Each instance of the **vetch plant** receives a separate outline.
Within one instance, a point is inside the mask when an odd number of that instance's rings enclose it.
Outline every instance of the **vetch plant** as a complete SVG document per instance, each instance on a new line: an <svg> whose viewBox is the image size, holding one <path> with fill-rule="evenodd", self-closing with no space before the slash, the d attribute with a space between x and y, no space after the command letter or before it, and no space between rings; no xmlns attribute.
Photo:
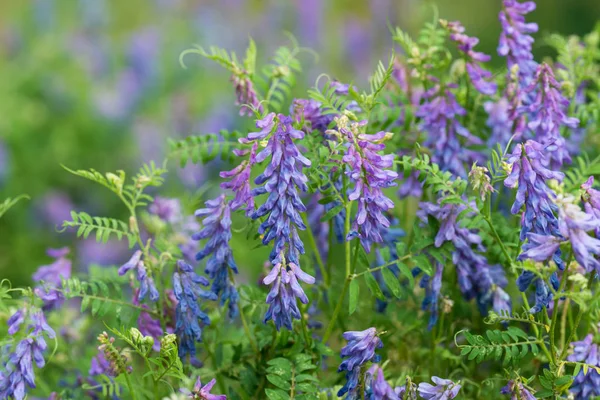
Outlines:
<svg viewBox="0 0 600 400"><path fill-rule="evenodd" d="M536 3L504 0L498 6L500 34L497 51L502 67L495 67L492 56L476 51L478 41L460 21L433 20L414 38L398 28L391 29L395 45L385 62L378 61L366 87L320 75L307 92L298 86L309 51L292 38L259 67L259 44L251 40L243 58L216 46L183 51L181 62L197 55L229 71L235 129L170 140L168 157L143 164L137 173L63 168L80 179L84 190L104 190L121 209L112 216L98 216L94 203L71 211L55 240L62 248L48 250L49 261L32 275L32 286L14 287L6 278L0 282L0 321L6 327L0 338L0 398L111 399L299 400L526 399L591 399L600 394L599 322L600 193L594 177L600 174L596 129L599 112L600 29L580 38L551 37L546 41L556 49L556 59L535 60L536 24L527 20ZM81 240L123 244L123 258L109 266L87 265L75 245ZM172 172L177 164L201 164L207 181L189 193L180 193ZM150 53L131 55L149 85L155 66ZM0 217L7 212L22 196L0 204Z"/></svg>

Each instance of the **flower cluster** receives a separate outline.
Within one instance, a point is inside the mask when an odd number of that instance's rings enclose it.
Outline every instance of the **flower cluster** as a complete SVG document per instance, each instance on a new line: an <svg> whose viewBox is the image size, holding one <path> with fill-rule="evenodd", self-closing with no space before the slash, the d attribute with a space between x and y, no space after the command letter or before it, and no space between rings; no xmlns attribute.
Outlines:
<svg viewBox="0 0 600 400"><path fill-rule="evenodd" d="M39 267L32 277L34 281L41 284L35 288L35 292L38 297L44 301L43 309L45 311L59 307L64 302L64 295L59 289L61 288L63 279L69 279L71 276L72 265L70 260L66 258L69 252L69 248L63 248L59 249L48 249L46 254L56 259L53 263Z"/></svg>
<svg viewBox="0 0 600 400"><path fill-rule="evenodd" d="M202 341L202 325L210 325L210 320L207 314L202 311L198 303L199 299L217 300L217 296L212 292L207 291L201 288L201 286L209 286L209 281L205 278L196 274L191 266L180 259L177 263L177 268L173 275L173 289L176 300L177 298L175 332L179 340L179 344L178 349L180 358L184 359L188 354L193 365L198 363L195 357L196 353L196 342Z"/></svg>
<svg viewBox="0 0 600 400"><path fill-rule="evenodd" d="M240 116L253 116L254 112L253 109L262 114L263 106L259 101L257 93L252 82L245 71L240 72L237 72L232 75L231 80L234 86L236 97L236 105L240 106L240 110L239 112Z"/></svg>
<svg viewBox="0 0 600 400"><path fill-rule="evenodd" d="M485 95L494 95L497 89L497 85L491 81L492 74L479 64L487 62L492 58L489 55L472 50L479 43L479 39L475 37L470 37L466 35L464 26L458 21L452 22L445 22L446 27L450 33L450 39L458 44L458 49L467 57L466 69L470 79L476 90Z"/></svg>
<svg viewBox="0 0 600 400"><path fill-rule="evenodd" d="M234 211L240 208L245 204L246 216L250 216L254 210L254 198L252 195L250 185L250 177L253 165L256 163L256 154L258 143L254 142L250 150L240 149L235 149L234 152L237 156L249 155L248 160L245 160L232 170L220 172L220 178L231 179L220 184L221 189L229 189L233 191L235 195L234 199L230 203L231 210ZM262 121L258 120L257 126L262 127ZM265 126L269 127L269 123ZM242 142L244 139L240 139Z"/></svg>
<svg viewBox="0 0 600 400"><path fill-rule="evenodd" d="M600 191L593 189L594 179L595 177L591 176L580 186L583 191L582 195L582 199L584 204L584 208L587 213L594 216L600 220ZM600 238L600 229L596 229L596 236Z"/></svg>
<svg viewBox="0 0 600 400"><path fill-rule="evenodd" d="M389 384L385 379L384 373L382 368L375 363L367 372L367 394L364 398L371 400L400 400L401 398Z"/></svg>
<svg viewBox="0 0 600 400"><path fill-rule="evenodd" d="M256 161L261 162L271 156L271 161L260 175L255 179L255 183L261 186L253 190L253 195L257 196L268 193L268 199L250 216L255 219L267 216L259 228L259 233L263 235L262 242L266 245L273 241L274 245L270 255L272 266L271 272L262 281L268 285L272 285L267 301L269 308L265 316L265 321L273 319L278 329L284 326L292 330L292 318L300 319L300 313L296 301L297 297L304 304L309 302L298 280L311 284L314 283L314 278L301 270L298 256L304 253L304 246L296 229L307 229L300 214L307 210L299 196L299 190L303 192L307 190L307 179L301 168L311 166L310 161L302 155L293 140L303 139L304 133L292 127L292 118L279 114L270 113L258 125L262 130L248 135L246 142L268 139L265 148L256 155Z"/></svg>
<svg viewBox="0 0 600 400"><path fill-rule="evenodd" d="M535 255L528 250L537 247L541 240L540 236L559 237L558 220L556 216L557 208L553 201L555 194L547 185L547 181L553 179L559 181L563 180L564 174L547 169L543 164L545 147L537 142L530 140L522 144L518 144L509 158L508 163L512 165L511 172L504 182L505 186L512 188L518 186L516 198L510 211L514 214L519 214L524 205L525 209L522 214L520 240L529 239L523 247L523 252L518 259L530 258ZM549 288L530 271L524 271L517 281L520 290L525 291L532 282L536 287L536 303L532 309L533 312L539 312L542 308L547 306L552 297ZM565 268L557 245L551 258L560 269ZM551 279L551 283L556 290L559 284L557 276L554 274Z"/></svg>
<svg viewBox="0 0 600 400"><path fill-rule="evenodd" d="M538 25L535 23L527 23L525 19L525 15L531 12L536 8L536 4L532 1L527 1L521 4L516 0L503 0L503 10L499 14L502 30L500 36L499 45L497 50L498 54L507 58L509 70L518 65L519 79L521 86L527 86L533 77L537 64L533 59L532 50L532 46L534 39L529 35L538 31Z"/></svg>
<svg viewBox="0 0 600 400"><path fill-rule="evenodd" d="M390 222L384 213L393 208L394 203L383 193L383 189L396 185L397 173L391 170L394 158L393 154L380 155L385 148L384 141L390 137L390 133L382 132L375 134L365 134L359 132L360 126L365 125L364 121L360 123L354 123L348 126L347 119L343 118L337 120L340 132L345 135L349 143L348 151L343 157L343 162L347 165L346 174L354 185L352 192L347 196L350 201L358 201L358 210L353 225L353 230L349 237L359 237L362 245L369 253L373 242L381 243L383 239L380 231L384 228L389 228Z"/></svg>
<svg viewBox="0 0 600 400"><path fill-rule="evenodd" d="M349 331L344 333L343 336L348 342L346 346L341 350L341 355L344 359L338 368L338 372L346 371L346 384L339 390L338 395L340 397L347 394L347 399L355 400L360 398L359 388L359 381L361 378L361 368L368 362L378 363L381 357L375 353L375 350L384 346L375 328L370 328L363 331Z"/></svg>
<svg viewBox="0 0 600 400"><path fill-rule="evenodd" d="M98 347L99 353L93 360L90 375L98 374L98 372L112 377L127 373L131 373L132 368L126 355L114 345L115 338L108 335L107 332L102 332L97 338L100 343Z"/></svg>
<svg viewBox="0 0 600 400"><path fill-rule="evenodd" d="M230 319L237 315L238 292L230 277L230 270L233 274L238 272L229 243L231 239L231 211L224 195L220 195L217 199L206 201L206 208L197 210L195 216L204 218L202 222L204 228L198 233L193 235L193 239L198 240L208 239L204 248L196 255L196 259L200 261L210 256L206 264L205 271L212 281L211 290L220 300L221 305L228 304Z"/></svg>
<svg viewBox="0 0 600 400"><path fill-rule="evenodd" d="M501 390L501 394L507 394L511 396L511 400L535 400L536 398L532 392L520 381L510 380Z"/></svg>
<svg viewBox="0 0 600 400"><path fill-rule="evenodd" d="M538 66L532 83L523 90L532 98L531 104L521 107L521 112L526 112L531 116L527 126L535 133L535 140L545 146L548 155L544 160L552 169L557 170L561 168L563 164L572 162L564 139L559 130L562 126L572 129L576 129L579 123L577 118L569 117L565 114L570 102L560 93L560 85L556 80L551 68L544 63Z"/></svg>
<svg viewBox="0 0 600 400"><path fill-rule="evenodd" d="M579 372L569 390L574 394L576 399L589 399L600 395L600 374L594 369L590 369L587 374L582 371ZM585 363L596 367L600 367L600 359L598 345L593 342L593 334L588 334L582 341L578 341L571 343L572 349L572 353L567 357L568 361Z"/></svg>
<svg viewBox="0 0 600 400"><path fill-rule="evenodd" d="M482 240L476 231L461 227L457 220L459 215L468 208L464 204L442 204L442 198L438 204L424 202L420 203L420 208L416 215L426 224L429 216L433 217L441 224L434 241L435 247L440 247L447 241L451 242L455 248L452 257L452 261L456 268L459 286L464 296L468 300L476 298L483 313L491 304L495 311L510 310L510 302L499 302L498 298L508 300L502 289L507 283L501 268L489 265L486 258L480 253L485 252L485 248L482 244ZM430 307L434 301L432 296L440 293L433 287L427 291L431 295L426 297L424 305ZM436 321L430 321L430 325ZM436 273L440 273L436 268Z"/></svg>
<svg viewBox="0 0 600 400"><path fill-rule="evenodd" d="M45 335L50 339L55 339L55 332L47 323L42 311L31 308L28 310L23 309L19 310L8 319L8 333L12 335L16 334L21 328L22 324L28 319L27 336L17 343L5 360L0 360L4 369L0 369L0 398L8 398L13 397L17 400L23 400L26 396L26 385L32 388L36 387L33 366L34 361L38 368L42 368L45 364L43 353L47 350L47 344L43 336Z"/></svg>
<svg viewBox="0 0 600 400"><path fill-rule="evenodd" d="M466 110L457 102L455 96L450 89L458 87L454 84L450 84L445 87L434 81L434 86L423 94L425 102L419 106L415 114L422 119L418 129L428 134L424 145L432 150L432 161L438 165L444 171L448 171L463 178L467 176L465 164L470 165L477 161L482 162L484 159L480 153L470 150L465 146L482 144L481 139L471 134L468 129L461 124L460 119L466 114Z"/></svg>
<svg viewBox="0 0 600 400"><path fill-rule="evenodd" d="M147 269L142 259L142 250L136 250L129 261L121 266L118 271L119 275L123 275L134 269L137 274L137 278L140 285L140 291L138 297L139 301L143 301L147 294L152 302L156 302L160 296L153 279L148 273Z"/></svg>

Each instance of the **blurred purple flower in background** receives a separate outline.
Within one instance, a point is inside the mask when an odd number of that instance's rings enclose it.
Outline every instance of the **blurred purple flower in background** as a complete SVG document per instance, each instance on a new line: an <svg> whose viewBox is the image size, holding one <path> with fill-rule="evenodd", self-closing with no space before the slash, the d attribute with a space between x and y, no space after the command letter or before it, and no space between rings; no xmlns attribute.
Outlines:
<svg viewBox="0 0 600 400"><path fill-rule="evenodd" d="M40 266L37 271L32 275L32 280L40 284L34 291L37 296L44 301L43 311L49 310L60 307L64 300L64 296L60 290L62 287L62 280L71 279L72 268L72 264L70 260L66 258L70 251L67 247L59 249L47 249L47 255L56 259L52 264Z"/></svg>
<svg viewBox="0 0 600 400"><path fill-rule="evenodd" d="M423 399L430 400L450 400L456 398L461 388L461 385L448 379L444 379L434 376L431 378L435 385L423 382L418 385L418 390L419 394Z"/></svg>

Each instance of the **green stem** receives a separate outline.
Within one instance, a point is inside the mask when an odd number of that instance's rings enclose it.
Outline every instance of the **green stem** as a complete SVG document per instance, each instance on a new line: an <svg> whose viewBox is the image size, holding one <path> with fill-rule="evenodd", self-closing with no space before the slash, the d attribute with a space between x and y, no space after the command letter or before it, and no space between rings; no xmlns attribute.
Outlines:
<svg viewBox="0 0 600 400"><path fill-rule="evenodd" d="M564 290L566 288L566 284L568 280L568 275L570 260L569 260L561 278L560 286L557 293L555 297L554 304L555 305L551 321L550 342L551 349L551 354L553 357L553 362L556 367L558 367L558 361L556 351L555 335L558 316L559 311L558 302L560 295ZM547 310L545 307L546 312L547 314Z"/></svg>
<svg viewBox="0 0 600 400"><path fill-rule="evenodd" d="M548 360L552 359L551 355L544 341L540 339L543 337L541 336L538 327L534 324L533 323L532 328L536 336L540 341L540 345ZM526 296L525 293L521 292L522 299L524 304L528 311L531 308L529 304Z"/></svg>
<svg viewBox="0 0 600 400"><path fill-rule="evenodd" d="M303 311L301 307L301 316L300 320L303 333L304 339L306 343L307 349L309 349L311 345L310 338L307 325L306 323L304 309Z"/></svg>
<svg viewBox="0 0 600 400"><path fill-rule="evenodd" d="M567 354L569 346L569 344L573 339L576 333L582 318L584 311L583 313L583 309L580 305L576 318L576 320L574 326L569 335L569 336L566 341L560 355L560 360L564 359Z"/></svg>
<svg viewBox="0 0 600 400"><path fill-rule="evenodd" d="M328 288L330 284L329 276L326 270L319 250L318 249L312 230L309 225L306 213L302 214L303 221L307 228L306 230L308 238L308 242L312 249L317 262L317 264L322 275L326 288Z"/></svg>
<svg viewBox="0 0 600 400"><path fill-rule="evenodd" d="M129 375L126 370L124 373L124 374L127 386L131 395L132 400L136 400L136 396L130 381Z"/></svg>
<svg viewBox="0 0 600 400"><path fill-rule="evenodd" d="M351 243L347 240L347 236L350 231L350 226L351 210L352 204L349 202L346 207L345 229L345 244L344 242L345 248L345 264L346 276L349 277L351 273L350 268L351 270Z"/></svg>
<svg viewBox="0 0 600 400"><path fill-rule="evenodd" d="M404 260L411 258L414 255L410 254L408 254L398 259L391 261L383 265L371 268L366 270L359 273L354 274L353 278L355 278L361 276L365 274L374 272L383 269L387 268L396 264Z"/></svg>
<svg viewBox="0 0 600 400"><path fill-rule="evenodd" d="M251 332L245 316L244 310L242 305L240 303L239 308L239 313L242 324L247 337L254 352L258 354L260 351L257 344L254 339L254 337ZM228 271L229 277L234 287L236 286L233 272L229 267Z"/></svg>
<svg viewBox="0 0 600 400"><path fill-rule="evenodd" d="M333 330L335 323L343 305L343 301L348 290L351 281L352 281L353 277L352 275L348 275L345 281L345 283L337 302L336 307L329 323L323 337L322 342L326 343L330 336Z"/></svg>
<svg viewBox="0 0 600 400"><path fill-rule="evenodd" d="M500 247L504 255L507 260L507 262L511 263L512 258L509 254L504 244L494 226L491 220L491 196L488 196L487 200L486 198L487 207L484 207L485 212L483 216L489 227L497 243Z"/></svg>

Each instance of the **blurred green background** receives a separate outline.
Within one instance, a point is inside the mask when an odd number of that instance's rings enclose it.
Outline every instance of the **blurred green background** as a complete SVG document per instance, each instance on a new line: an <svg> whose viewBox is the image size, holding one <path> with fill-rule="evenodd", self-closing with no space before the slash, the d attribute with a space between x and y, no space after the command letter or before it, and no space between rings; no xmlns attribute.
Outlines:
<svg viewBox="0 0 600 400"><path fill-rule="evenodd" d="M331 1L309 0L282 1L234 0L207 1L163 0L0 0L0 201L26 192L32 199L14 206L0 221L0 278L10 278L14 285L28 284L32 271L49 260L44 254L46 247L70 246L80 271L90 264L119 264L129 257L125 243L96 244L93 239L76 240L72 232L55 232L72 208L95 215L125 217L125 211L107 191L66 173L60 164L73 168L93 168L103 172L120 169L132 172L144 161L165 159L166 139L248 126L237 114L228 74L209 62L196 57L186 58L187 71L179 65L179 53L194 44L216 45L243 53L250 35L259 47L259 61L266 62L273 48L287 42L284 31L292 32L302 46L310 47L320 54L318 62L305 56L305 78L296 90L299 95L323 72L343 81L364 84L377 61L388 57L392 45L387 25L397 25L414 35L425 21L432 20L434 3L441 18L462 21L470 35L481 37L480 50L493 55L493 63L500 66L504 62L495 52L500 27L497 18L501 0L449 0L425 1L411 0ZM541 0L530 18L539 24L538 39L547 33L584 34L591 30L600 16L600 0ZM215 175L219 165L179 167L170 163L169 185L160 193L167 196L183 191L193 194ZM552 54L539 39L535 50L538 58Z"/></svg>

